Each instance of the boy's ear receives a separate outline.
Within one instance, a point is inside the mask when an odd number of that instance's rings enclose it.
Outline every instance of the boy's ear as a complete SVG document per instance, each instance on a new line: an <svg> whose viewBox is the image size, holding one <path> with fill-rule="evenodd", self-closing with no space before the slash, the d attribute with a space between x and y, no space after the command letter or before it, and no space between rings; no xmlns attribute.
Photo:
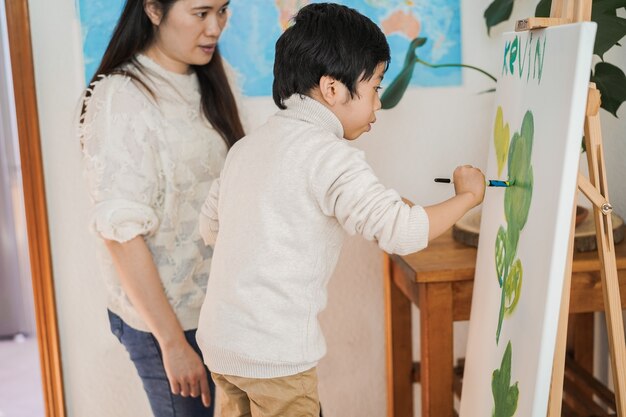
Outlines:
<svg viewBox="0 0 626 417"><path fill-rule="evenodd" d="M343 92L342 87L345 88L341 82L330 76L325 75L320 78L319 86L321 98L326 102L326 104L332 107L343 99Z"/></svg>
<svg viewBox="0 0 626 417"><path fill-rule="evenodd" d="M162 10L155 0L144 0L144 10L146 14L154 26L158 26L161 22L162 18Z"/></svg>

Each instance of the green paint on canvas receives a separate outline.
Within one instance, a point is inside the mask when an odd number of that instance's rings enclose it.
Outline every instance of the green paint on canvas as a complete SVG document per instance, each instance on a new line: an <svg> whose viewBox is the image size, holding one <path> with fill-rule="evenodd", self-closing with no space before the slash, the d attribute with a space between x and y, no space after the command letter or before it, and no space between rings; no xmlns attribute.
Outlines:
<svg viewBox="0 0 626 417"><path fill-rule="evenodd" d="M532 147L534 135L534 122L532 112L527 111L523 119L520 131L514 133L508 146L508 179L513 185L505 190L504 207L506 226L501 225L498 230L495 243L495 260L498 283L501 289L501 296L496 335L496 342L498 344L504 317L513 313L520 299L523 273L523 268L520 260L516 259L517 249L521 231L527 222L532 197L533 181L533 170L531 162ZM498 107L494 135L502 135L508 125L504 123L502 108ZM496 137L496 143L501 142L500 147L496 146L496 152L499 163L504 146L504 139Z"/></svg>
<svg viewBox="0 0 626 417"><path fill-rule="evenodd" d="M518 381L511 385L512 346L509 340L501 364L500 369L493 370L492 379L492 392L494 400L494 409L491 417L511 417L515 414L517 407L519 395Z"/></svg>
<svg viewBox="0 0 626 417"><path fill-rule="evenodd" d="M498 177L500 177L507 160L509 146L510 134L509 125L503 122L503 117L502 108L498 105L494 129L494 142L495 146L498 170Z"/></svg>
<svg viewBox="0 0 626 417"><path fill-rule="evenodd" d="M546 56L547 36L545 33L535 36L532 31L527 35L516 35L511 41L506 41L504 46L503 63L501 73L503 77L517 75L519 79L523 79L525 74L526 82L530 82L532 74L532 80L540 84L543 72L543 68Z"/></svg>

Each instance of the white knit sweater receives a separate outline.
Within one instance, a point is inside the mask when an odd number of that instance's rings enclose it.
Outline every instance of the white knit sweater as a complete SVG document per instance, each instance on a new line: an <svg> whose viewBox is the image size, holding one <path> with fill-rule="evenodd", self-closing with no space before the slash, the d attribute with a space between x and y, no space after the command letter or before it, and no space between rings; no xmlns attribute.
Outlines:
<svg viewBox="0 0 626 417"><path fill-rule="evenodd" d="M358 234L377 241L382 249L391 253L406 254L427 247L429 220L422 207L405 205L396 191L383 187L364 158L364 154L344 141L342 125L330 110L311 98L294 95L286 101L287 110L280 111L264 125L237 143L228 154L220 179L214 182L200 217L201 234L207 243L216 245L206 298L201 311L197 337L209 369L218 373L255 378L269 378L295 374L314 367L327 350L317 316L325 308L327 300L327 282L335 267L345 234Z"/></svg>
<svg viewBox="0 0 626 417"><path fill-rule="evenodd" d="M154 93L154 98L129 77L118 75L104 77L93 86L79 134L84 151L84 172L94 204L91 227L102 238L122 242L143 235L155 262L167 297L184 330L196 328L209 274L212 250L204 245L198 231L198 214L212 182L222 169L227 150L225 142L202 114L198 81L195 74L178 74L167 71L146 56L138 55L141 73L130 63L126 68L140 77ZM108 308L134 328L145 331L149 329L129 300L123 290L109 254L101 244L100 255L103 273L108 292Z"/></svg>

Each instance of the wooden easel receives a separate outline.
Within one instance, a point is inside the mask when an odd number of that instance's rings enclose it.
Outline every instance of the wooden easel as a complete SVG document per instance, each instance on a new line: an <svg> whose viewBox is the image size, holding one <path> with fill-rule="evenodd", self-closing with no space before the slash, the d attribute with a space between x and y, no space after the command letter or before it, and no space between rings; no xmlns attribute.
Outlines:
<svg viewBox="0 0 626 417"><path fill-rule="evenodd" d="M585 118L585 142L589 171L589 179L578 173L578 187L593 204L597 244L601 265L601 274L615 396L615 410L619 417L626 417L626 345L625 341L611 217L612 207L609 203L599 114L600 102L600 94L594 83L590 83ZM556 344L547 417L559 417L561 413L570 295L574 234L574 211L569 246L569 258L566 270ZM551 18L530 18L516 22L516 31L529 30L575 22L590 21L592 0L552 0Z"/></svg>

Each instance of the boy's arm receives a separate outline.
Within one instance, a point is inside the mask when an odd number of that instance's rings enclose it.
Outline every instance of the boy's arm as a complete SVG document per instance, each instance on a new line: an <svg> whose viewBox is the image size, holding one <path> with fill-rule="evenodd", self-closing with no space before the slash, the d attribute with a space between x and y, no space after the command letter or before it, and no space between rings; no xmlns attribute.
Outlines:
<svg viewBox="0 0 626 417"><path fill-rule="evenodd" d="M424 208L428 216L430 226L428 240L431 241L438 237L451 227L468 211L476 205L474 197L468 193L455 195L455 196L447 200L437 204L425 207Z"/></svg>
<svg viewBox="0 0 626 417"><path fill-rule="evenodd" d="M484 197L485 187L485 177L479 169L467 165L456 168L453 175L453 179L455 186L455 196L443 202L430 206L424 208L429 218L429 241L435 239L446 231L451 227L466 213L472 208L481 203Z"/></svg>
<svg viewBox="0 0 626 417"><path fill-rule="evenodd" d="M468 210L482 201L485 186L484 177L478 169L467 166L456 168L454 175L456 196L442 203L426 208L411 205L401 199L397 192L382 185L364 159L363 152L342 144L334 144L317 162L317 168L313 175L315 187L314 191L321 209L326 215L334 217L349 234L359 234L369 240L374 239L378 242L379 247L389 253L406 254L420 250L427 246L428 242L448 229Z"/></svg>
<svg viewBox="0 0 626 417"><path fill-rule="evenodd" d="M200 233L205 244L208 245L214 246L219 229L218 206L218 202L220 183L220 178L217 178L212 184L208 196L200 210L199 221L199 225Z"/></svg>
<svg viewBox="0 0 626 417"><path fill-rule="evenodd" d="M403 201L395 190L387 188L381 183L365 160L363 152L355 149L342 142L335 142L318 155L314 163L314 170L311 176L313 188L312 190L323 213L330 217L334 217L346 232L351 235L358 234L369 240L376 240L380 248L389 253L406 254L421 250L428 245L429 225L428 215L422 207L418 206L411 207Z"/></svg>

